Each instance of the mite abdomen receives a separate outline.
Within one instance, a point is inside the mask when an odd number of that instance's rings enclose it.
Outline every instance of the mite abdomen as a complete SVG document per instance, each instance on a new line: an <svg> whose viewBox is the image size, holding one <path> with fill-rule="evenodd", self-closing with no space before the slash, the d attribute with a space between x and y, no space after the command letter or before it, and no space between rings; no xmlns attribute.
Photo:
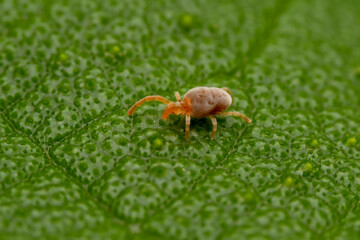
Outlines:
<svg viewBox="0 0 360 240"><path fill-rule="evenodd" d="M232 103L232 99L229 93L224 90L220 88L210 87L197 87L190 90L184 95L184 99L190 99L191 105L191 112L192 112L191 116L196 117L203 117L216 114L217 112L221 112L226 110Z"/></svg>

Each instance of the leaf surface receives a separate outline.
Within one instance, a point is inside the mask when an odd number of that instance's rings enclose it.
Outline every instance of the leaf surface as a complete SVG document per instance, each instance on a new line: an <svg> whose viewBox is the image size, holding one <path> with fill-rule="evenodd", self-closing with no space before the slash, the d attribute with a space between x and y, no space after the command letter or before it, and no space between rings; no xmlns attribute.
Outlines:
<svg viewBox="0 0 360 240"><path fill-rule="evenodd" d="M0 188L0 239L185 239L330 239L356 239L359 233L360 118L360 56L359 5L356 1L324 0L188 1L18 1L2 0L0 7ZM161 120L162 105L154 101L141 106L131 118L126 112L133 103L144 96L158 94L173 100L176 90L182 94L196 86L228 87L232 92L235 101L229 110L242 112L254 120L250 125L237 118L218 117L218 131L214 140L209 140L212 127L210 119L192 119L189 143L184 141L184 117L172 116L166 121Z"/></svg>

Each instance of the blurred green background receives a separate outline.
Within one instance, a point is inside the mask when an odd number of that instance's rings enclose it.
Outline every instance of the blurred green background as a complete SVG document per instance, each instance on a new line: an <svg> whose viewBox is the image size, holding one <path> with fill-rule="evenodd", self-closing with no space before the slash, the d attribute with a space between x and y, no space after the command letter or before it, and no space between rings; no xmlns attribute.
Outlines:
<svg viewBox="0 0 360 240"><path fill-rule="evenodd" d="M223 0L170 1L110 0L80 1L0 0L0 239L358 239L360 235L360 93L360 3L356 0ZM136 101L144 96L157 94L175 100L175 90L182 94L196 86L227 87L233 92L234 102L229 110L243 112L254 120L250 125L237 118L218 117L218 131L214 140L210 141L211 123L210 119L192 119L189 143L184 140L184 117L172 116L166 122L160 119L164 105L154 102L144 105L130 118L126 111Z"/></svg>

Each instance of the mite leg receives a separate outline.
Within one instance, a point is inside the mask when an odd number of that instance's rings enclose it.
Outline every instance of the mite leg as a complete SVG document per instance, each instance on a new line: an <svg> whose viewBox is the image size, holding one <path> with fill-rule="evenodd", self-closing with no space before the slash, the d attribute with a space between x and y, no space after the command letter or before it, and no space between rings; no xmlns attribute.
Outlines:
<svg viewBox="0 0 360 240"><path fill-rule="evenodd" d="M185 135L185 140L187 140L189 135L190 125L190 118L191 120L190 115L186 115L186 120Z"/></svg>
<svg viewBox="0 0 360 240"><path fill-rule="evenodd" d="M171 101L163 97L158 95L153 95L155 96L148 96L142 99L137 102L129 109L128 114L129 116L133 114L137 108L146 102L151 101L159 101L166 104L170 103Z"/></svg>
<svg viewBox="0 0 360 240"><path fill-rule="evenodd" d="M181 102L181 100L179 92L175 92L175 95L178 102Z"/></svg>
<svg viewBox="0 0 360 240"><path fill-rule="evenodd" d="M217 121L215 117L214 116L210 116L210 118L212 122L213 128L211 136L211 139L213 139L217 130Z"/></svg>
<svg viewBox="0 0 360 240"><path fill-rule="evenodd" d="M250 123L252 120L243 114L238 112L219 112L221 113L217 113L217 115L228 116L235 116L239 117L243 119L248 123Z"/></svg>

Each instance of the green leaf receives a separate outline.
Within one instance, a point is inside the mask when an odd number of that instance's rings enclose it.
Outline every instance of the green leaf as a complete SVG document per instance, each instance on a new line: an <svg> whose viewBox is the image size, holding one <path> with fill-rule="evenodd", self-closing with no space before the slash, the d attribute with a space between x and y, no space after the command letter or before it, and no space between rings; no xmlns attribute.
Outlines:
<svg viewBox="0 0 360 240"><path fill-rule="evenodd" d="M355 239L359 236L360 152L360 77L360 6L356 0L298 0L152 1L24 1L1 0L0 8L0 239L308 239ZM130 106L144 96L158 94L173 100L176 90L182 95L195 86L227 87L232 91L234 102L229 110L242 112L253 119L251 125L238 118L218 117L218 130L214 140L210 140L212 125L209 119L191 119L190 142L184 140L184 117L172 116L166 121L160 119L164 106L154 102L143 104L131 118L126 114Z"/></svg>

